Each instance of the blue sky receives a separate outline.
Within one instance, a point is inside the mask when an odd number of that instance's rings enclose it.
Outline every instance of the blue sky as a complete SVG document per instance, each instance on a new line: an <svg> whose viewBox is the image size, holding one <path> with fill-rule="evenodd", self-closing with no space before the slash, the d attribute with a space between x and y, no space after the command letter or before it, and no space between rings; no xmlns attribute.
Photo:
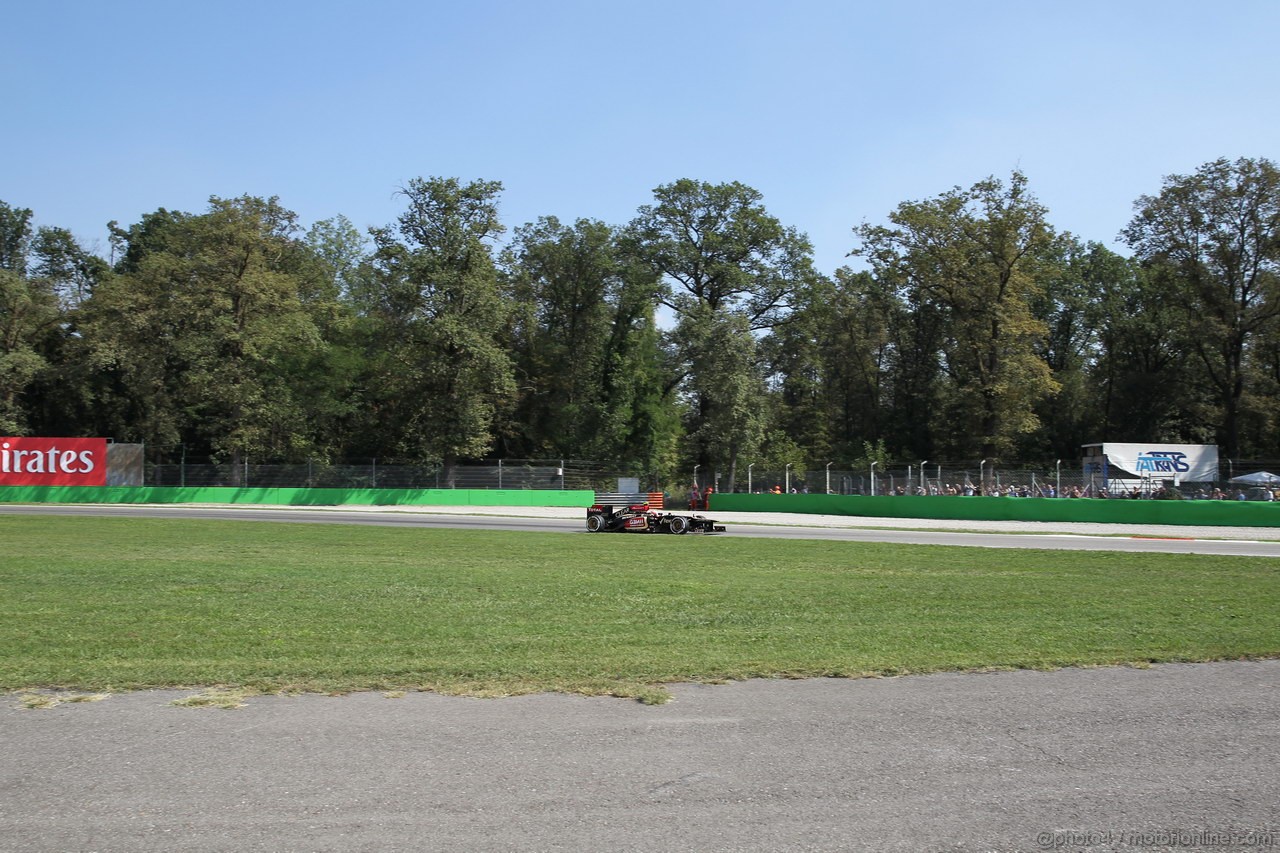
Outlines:
<svg viewBox="0 0 1280 853"><path fill-rule="evenodd" d="M0 115L0 200L34 210L37 224L64 226L105 254L108 220L128 225L158 207L201 212L210 196L275 195L306 224L342 213L361 228L391 223L402 209L395 191L413 177L438 175L503 181L502 218L509 228L546 215L627 223L657 186L685 177L714 182L739 181L759 190L770 213L809 235L824 274L847 262L855 225L882 222L897 205L1021 169L1057 228L1114 246L1139 194L1159 192L1163 175L1188 173L1217 156L1280 158L1279 60L1280 2L1125 2L835 2L831 0L452 2L90 2L0 0L5 23L0 61L7 89Z"/></svg>

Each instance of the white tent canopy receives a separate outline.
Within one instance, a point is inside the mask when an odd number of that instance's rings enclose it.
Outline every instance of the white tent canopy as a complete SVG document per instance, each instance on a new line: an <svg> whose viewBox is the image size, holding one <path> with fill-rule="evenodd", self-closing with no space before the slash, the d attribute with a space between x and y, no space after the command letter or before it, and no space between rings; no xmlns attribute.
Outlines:
<svg viewBox="0 0 1280 853"><path fill-rule="evenodd" d="M1261 471L1232 478L1229 482L1237 484L1245 484L1275 486L1280 485L1280 475L1273 474L1265 471Z"/></svg>

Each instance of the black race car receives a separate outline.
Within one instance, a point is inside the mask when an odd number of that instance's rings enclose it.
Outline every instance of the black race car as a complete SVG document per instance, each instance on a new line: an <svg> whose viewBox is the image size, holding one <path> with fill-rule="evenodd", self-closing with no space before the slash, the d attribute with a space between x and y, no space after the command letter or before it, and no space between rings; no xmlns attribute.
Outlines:
<svg viewBox="0 0 1280 853"><path fill-rule="evenodd" d="M646 502L611 501L606 496L597 495L595 504L587 510L586 527L588 532L622 532L679 534L724 532L727 528L703 516L668 512L659 509L655 510Z"/></svg>

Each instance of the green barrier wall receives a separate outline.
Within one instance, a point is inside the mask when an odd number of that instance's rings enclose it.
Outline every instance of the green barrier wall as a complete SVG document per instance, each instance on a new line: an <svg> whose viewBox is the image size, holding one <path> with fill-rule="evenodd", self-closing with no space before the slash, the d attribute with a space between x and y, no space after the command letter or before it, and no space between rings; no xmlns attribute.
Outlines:
<svg viewBox="0 0 1280 853"><path fill-rule="evenodd" d="M297 489L198 487L38 487L0 486L0 502L37 503L188 503L326 506L355 505L492 506L590 507L594 500L594 492L585 490L507 490L383 489Z"/></svg>
<svg viewBox="0 0 1280 853"><path fill-rule="evenodd" d="M925 496L867 496L717 493L712 498L710 511L735 512L772 512L841 515L868 517L967 520L1005 520L1259 527L1280 527L1280 502L1124 500Z"/></svg>

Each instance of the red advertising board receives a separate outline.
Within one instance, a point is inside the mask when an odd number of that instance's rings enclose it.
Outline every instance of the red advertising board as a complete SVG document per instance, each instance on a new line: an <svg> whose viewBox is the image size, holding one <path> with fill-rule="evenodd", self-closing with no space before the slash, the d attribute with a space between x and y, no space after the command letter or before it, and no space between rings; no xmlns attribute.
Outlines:
<svg viewBox="0 0 1280 853"><path fill-rule="evenodd" d="M105 486L107 473L107 440L102 438L52 438L6 437L0 439L0 486Z"/></svg>

